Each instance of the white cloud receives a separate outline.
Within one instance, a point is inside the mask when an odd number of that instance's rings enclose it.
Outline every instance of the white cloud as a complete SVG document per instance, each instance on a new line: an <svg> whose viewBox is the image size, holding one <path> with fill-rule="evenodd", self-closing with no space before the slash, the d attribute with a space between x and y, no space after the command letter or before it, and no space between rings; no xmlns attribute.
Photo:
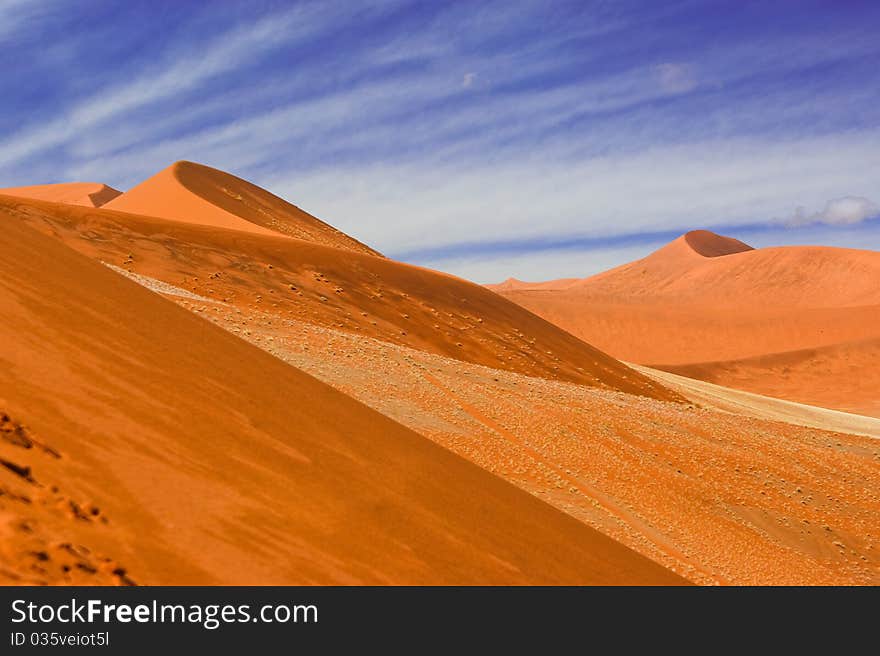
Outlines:
<svg viewBox="0 0 880 656"><path fill-rule="evenodd" d="M659 147L580 160L570 158L562 147L537 153L511 152L493 162L461 158L448 162L407 162L390 165L340 166L304 172L278 173L271 178L257 181L386 253L402 253L463 243L523 240L567 235L594 238L655 231L752 224L788 214L791 207L802 201L819 207L845 189L870 198L880 194L880 185L874 172L880 169L879 130L843 135L774 142L760 139L713 140L694 144Z"/></svg>
<svg viewBox="0 0 880 656"><path fill-rule="evenodd" d="M697 87L697 82L693 70L691 66L679 63L663 63L655 67L656 72L661 88L665 91L672 94L684 93Z"/></svg>
<svg viewBox="0 0 880 656"><path fill-rule="evenodd" d="M794 214L788 222L789 225L798 226L820 223L830 225L852 225L857 224L880 215L880 207L867 198L858 196L847 196L829 200L821 211L810 214L807 213L804 207L798 207Z"/></svg>

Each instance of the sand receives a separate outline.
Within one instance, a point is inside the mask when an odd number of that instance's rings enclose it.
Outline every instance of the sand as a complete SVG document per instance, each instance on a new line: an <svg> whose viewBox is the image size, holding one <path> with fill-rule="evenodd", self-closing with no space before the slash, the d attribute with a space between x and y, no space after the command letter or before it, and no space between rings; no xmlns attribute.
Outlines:
<svg viewBox="0 0 880 656"><path fill-rule="evenodd" d="M875 341L880 337L880 252L824 247L785 247L754 249L738 241L701 230L684 235L646 258L579 281L562 281L495 290L617 358L773 396L865 414L877 414L880 401L880 388Z"/></svg>
<svg viewBox="0 0 880 656"><path fill-rule="evenodd" d="M639 372L495 293L449 275L393 262L324 231L282 235L248 219L250 205L217 201L226 174L192 164L202 188L177 166L166 170L157 198L184 192L194 196L163 217L0 196L0 221L11 258L0 265L2 365L0 369L0 455L0 525L6 530L0 576L5 582L180 583L663 583L736 584L876 584L880 579L876 540L880 450L872 420L734 391L647 368ZM668 326L686 334L666 354L700 347L683 318L706 322L705 337L722 326L732 337L758 315L770 342L787 343L798 319L804 335L818 325L828 345L854 342L857 353L869 348L858 337L879 303L847 308L855 319L826 333L840 306L799 304L806 292L785 292L788 307L745 312L729 303L642 303L666 291L687 298L674 270L759 253L733 240L695 233L654 260L645 298L607 299L602 321L643 318L636 330L656 327L655 309L666 306ZM570 280L536 289L511 283L512 294L574 289L585 281ZM857 258L848 256L835 266L858 272ZM727 285L724 276L702 273L694 277ZM732 340L734 353L751 340Z"/></svg>
<svg viewBox="0 0 880 656"><path fill-rule="evenodd" d="M120 195L120 191L101 183L65 183L20 187L0 189L0 195L8 195L90 207L101 207Z"/></svg>
<svg viewBox="0 0 880 656"><path fill-rule="evenodd" d="M377 252L288 202L246 181L216 169L191 162L181 161L174 164L106 204L106 208L137 214L147 215L203 225L233 229L251 233L269 235L278 233L319 244L366 254L379 255Z"/></svg>
<svg viewBox="0 0 880 656"><path fill-rule="evenodd" d="M689 399L703 407L730 413L735 415L777 421L829 431L880 439L880 419L831 409L788 401L717 385L695 378L635 365L630 365L641 372L679 391Z"/></svg>
<svg viewBox="0 0 880 656"><path fill-rule="evenodd" d="M673 400L677 395L555 326L478 285L448 275L370 255L351 252L273 234L266 235L96 209L89 210L30 201L5 202L0 197L0 206L90 257L182 287L201 296L223 300L242 309L272 307L278 314L336 328L342 328L461 360L534 375L561 379Z"/></svg>
<svg viewBox="0 0 880 656"><path fill-rule="evenodd" d="M0 264L2 430L0 445L0 513L3 536L0 578L8 583L269 584L353 583L679 583L678 576L382 415L31 228L3 212L0 233L5 255Z"/></svg>
<svg viewBox="0 0 880 656"><path fill-rule="evenodd" d="M666 371L713 383L748 391L758 392L774 397L796 399L807 404L826 407L880 418L880 338L840 343L827 346L778 353L736 360L677 365L661 365Z"/></svg>
<svg viewBox="0 0 880 656"><path fill-rule="evenodd" d="M672 403L475 365L357 334L289 319L274 313L272 308L242 309L217 301L188 299L186 291L129 271L125 275L177 301L183 307L331 385L693 581L702 584L845 584L877 582L880 568L871 537L879 507L873 490L880 488L879 421L762 397L646 369L646 375L661 378L693 403Z"/></svg>

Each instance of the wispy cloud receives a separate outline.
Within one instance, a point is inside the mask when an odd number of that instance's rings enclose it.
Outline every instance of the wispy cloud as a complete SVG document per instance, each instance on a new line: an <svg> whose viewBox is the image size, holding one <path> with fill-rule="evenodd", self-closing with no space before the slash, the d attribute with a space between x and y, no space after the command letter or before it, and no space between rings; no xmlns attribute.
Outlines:
<svg viewBox="0 0 880 656"><path fill-rule="evenodd" d="M697 85L697 81L692 66L679 63L673 63L667 62L657 65L655 68L661 87L669 93L683 93L694 89Z"/></svg>
<svg viewBox="0 0 880 656"><path fill-rule="evenodd" d="M32 125L0 143L0 167L13 163L81 137L83 132L144 107L189 92L204 82L244 67L282 44L288 46L299 39L314 38L315 34L330 27L337 16L312 4L266 16L252 23L235 27L200 44L191 44L164 54L163 63L139 72L138 76L115 87L101 91L64 110L61 116L47 124Z"/></svg>
<svg viewBox="0 0 880 656"><path fill-rule="evenodd" d="M28 0L0 0L0 36L7 37L26 27L31 23L39 20L57 9L57 0L48 0L38 3Z"/></svg>
<svg viewBox="0 0 880 656"><path fill-rule="evenodd" d="M371 243L383 244L386 252L407 256L427 249L484 242L489 253L493 244L514 239L559 241L641 231L686 230L696 226L735 226L787 215L797 204L821 205L843 187L867 196L877 183L873 172L880 168L880 129L843 136L827 136L796 140L735 139L655 147L648 150L594 157L584 161L571 158L565 151L532 153L522 150L498 162L462 161L422 164L334 167L274 177L270 185L314 212L320 210L339 225Z"/></svg>

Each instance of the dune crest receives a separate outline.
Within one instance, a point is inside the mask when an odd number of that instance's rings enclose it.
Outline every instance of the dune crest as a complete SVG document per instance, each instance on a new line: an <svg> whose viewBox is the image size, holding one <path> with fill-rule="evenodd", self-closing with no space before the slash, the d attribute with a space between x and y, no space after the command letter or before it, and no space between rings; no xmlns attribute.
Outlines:
<svg viewBox="0 0 880 656"><path fill-rule="evenodd" d="M73 183L64 183L28 186L0 189L0 195L7 195L91 207L101 207L121 195L122 192L102 183L75 182Z"/></svg>
<svg viewBox="0 0 880 656"><path fill-rule="evenodd" d="M560 279L543 282L531 282L523 281L513 278L509 278L501 283L484 285L485 287L497 292L542 289L546 290L555 289L564 289L581 281L576 278L570 278Z"/></svg>
<svg viewBox="0 0 880 656"><path fill-rule="evenodd" d="M379 253L279 197L247 181L222 171L204 165L180 160L106 204L105 208L136 214L153 216L188 223L192 223L267 235L280 234L336 248L377 256Z"/></svg>

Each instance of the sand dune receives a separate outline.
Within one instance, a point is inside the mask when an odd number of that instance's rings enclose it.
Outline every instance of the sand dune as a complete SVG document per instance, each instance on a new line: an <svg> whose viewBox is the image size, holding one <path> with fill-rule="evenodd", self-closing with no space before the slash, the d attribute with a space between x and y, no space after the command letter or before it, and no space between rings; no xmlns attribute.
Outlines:
<svg viewBox="0 0 880 656"><path fill-rule="evenodd" d="M549 323L481 287L455 277L369 255L354 253L283 236L258 234L95 209L89 210L30 201L5 202L0 198L0 206L91 257L173 284L205 297L219 299L241 309L272 308L278 315L350 331L466 361L538 376L554 378L674 400L677 395Z"/></svg>
<svg viewBox="0 0 880 656"><path fill-rule="evenodd" d="M0 390L3 397L0 425L0 513L3 536L0 575L5 582L228 583L677 583L676 575L370 409L36 231L3 212L0 233L5 255L0 261L0 340L3 344Z"/></svg>
<svg viewBox="0 0 880 656"><path fill-rule="evenodd" d="M878 510L877 421L749 394L651 369L637 371L496 294L460 279L363 252L344 235L292 215L285 235L259 223L284 202L234 177L183 162L144 183L132 198L151 215L0 196L0 237L11 257L0 263L1 342L0 395L0 581L100 583L570 583L679 582L769 584L872 584L880 580L872 532ZM563 317L572 315L570 299L587 300L590 314L578 320L611 345L687 359L706 352L761 355L794 338L820 340L837 359L869 351L879 303L848 307L804 302L873 265L850 253L821 265L816 281L790 279L789 306L767 307L757 272L730 263L751 302L728 296L735 286L716 264L760 254L739 241L693 232L619 275L596 276L598 289L640 282L644 292L624 298L585 294L581 279L535 284L509 280L505 295L539 300ZM789 255L772 257L775 285ZM682 283L682 277L709 288L701 296ZM804 357L791 355L777 366L797 368ZM848 298L873 299L869 285Z"/></svg>
<svg viewBox="0 0 880 656"><path fill-rule="evenodd" d="M686 234L645 258L585 279L568 289L595 296L696 304L719 307L745 307L768 303L789 307L816 308L880 304L880 254L871 251L826 247L781 247L754 249L736 240L705 231L694 231Z"/></svg>
<svg viewBox="0 0 880 656"><path fill-rule="evenodd" d="M572 278L560 279L542 282L529 282L523 281L513 278L509 278L501 283L485 285L488 288L497 292L507 291L532 290L537 289L546 290L565 289L579 282L581 279Z"/></svg>
<svg viewBox="0 0 880 656"><path fill-rule="evenodd" d="M873 343L880 335L880 252L823 247L786 247L754 249L736 240L697 230L681 237L647 257L580 281L497 291L617 358L701 377L769 395L860 412L875 413L880 399ZM829 375L834 375L833 391L829 390ZM796 373L790 366L797 359Z"/></svg>
<svg viewBox="0 0 880 656"><path fill-rule="evenodd" d="M20 187L0 189L0 195L8 195L90 207L101 207L120 195L122 192L100 183L61 183L54 184Z"/></svg>
<svg viewBox="0 0 880 656"><path fill-rule="evenodd" d="M379 255L377 252L288 202L246 181L221 171L197 163L181 161L174 164L105 205L107 209L171 219L178 221L239 230L259 234L282 234L315 243L360 253Z"/></svg>
<svg viewBox="0 0 880 656"><path fill-rule="evenodd" d="M875 583L880 580L880 566L870 537L879 506L873 491L880 485L880 471L876 466L880 421L763 397L646 369L695 403L672 403L475 365L349 332L300 322L275 314L273 307L243 309L200 297L158 280L116 268L124 275L363 402L696 583L781 584ZM868 435L843 435L830 430Z"/></svg>

